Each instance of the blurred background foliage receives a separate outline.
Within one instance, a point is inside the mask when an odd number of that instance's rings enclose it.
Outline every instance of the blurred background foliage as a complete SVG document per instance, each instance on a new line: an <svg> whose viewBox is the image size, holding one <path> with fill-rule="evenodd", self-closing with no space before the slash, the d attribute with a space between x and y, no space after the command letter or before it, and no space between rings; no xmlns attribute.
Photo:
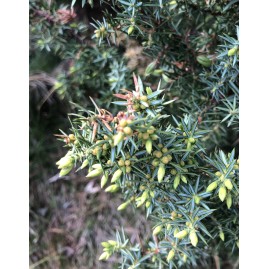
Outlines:
<svg viewBox="0 0 269 269"><path fill-rule="evenodd" d="M103 264L97 261L101 252L100 243L108 238L114 230L124 226L134 242L151 233L145 216L138 211L128 210L123 214L116 210L120 198L103 192L94 181L88 182L80 172L59 179L55 163L63 154L64 150L53 134L59 134L59 129L68 130L70 124L67 114L76 112L76 103L85 108L91 108L90 95L100 107L116 112L115 106L111 103L113 95L123 89L133 89L132 73L139 74L146 85L156 89L160 79L167 99L174 99L173 103L166 107L168 113L180 116L190 112L198 121L201 130L211 130L204 138L204 146L210 154L217 147L227 152L235 147L237 156L239 143L238 128L239 103L238 58L239 45L238 20L238 0L208 0L172 1L158 0L138 1L134 0L112 1L29 0L30 38L29 42L30 58L29 83L30 167L30 268L113 268L111 264ZM212 259L212 268L221 261L221 268L236 268L236 264L232 264L223 252Z"/></svg>

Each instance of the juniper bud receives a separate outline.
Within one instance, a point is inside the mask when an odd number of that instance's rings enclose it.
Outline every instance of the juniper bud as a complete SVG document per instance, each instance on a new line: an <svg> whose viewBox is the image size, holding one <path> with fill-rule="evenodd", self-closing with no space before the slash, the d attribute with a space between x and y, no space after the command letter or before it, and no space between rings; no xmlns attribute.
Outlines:
<svg viewBox="0 0 269 269"><path fill-rule="evenodd" d="M134 29L134 26L132 24L128 29L127 33L128 33L129 36L133 31Z"/></svg>
<svg viewBox="0 0 269 269"><path fill-rule="evenodd" d="M225 240L225 236L223 232L224 231L220 231L219 236L223 242Z"/></svg>
<svg viewBox="0 0 269 269"><path fill-rule="evenodd" d="M108 240L108 242L111 246L115 246L118 245L117 241L113 240Z"/></svg>
<svg viewBox="0 0 269 269"><path fill-rule="evenodd" d="M101 169L102 168L101 164L97 163L99 164L94 164L93 163L92 168L97 169Z"/></svg>
<svg viewBox="0 0 269 269"><path fill-rule="evenodd" d="M162 74L163 72L163 70L161 69L157 69L153 71L153 75L157 76Z"/></svg>
<svg viewBox="0 0 269 269"><path fill-rule="evenodd" d="M176 228L173 233L174 236L178 233L180 232L178 228Z"/></svg>
<svg viewBox="0 0 269 269"><path fill-rule="evenodd" d="M100 32L104 33L106 30L107 29L103 26L100 27Z"/></svg>
<svg viewBox="0 0 269 269"><path fill-rule="evenodd" d="M239 249L239 239L236 243L236 244Z"/></svg>
<svg viewBox="0 0 269 269"><path fill-rule="evenodd" d="M152 91L150 87L146 87L146 91L148 95L152 93Z"/></svg>
<svg viewBox="0 0 269 269"><path fill-rule="evenodd" d="M109 248L110 246L111 245L107 242L101 242L101 245L105 248Z"/></svg>
<svg viewBox="0 0 269 269"><path fill-rule="evenodd" d="M178 189L177 188L180 183L180 176L178 175L177 174L174 180L173 187L174 189Z"/></svg>
<svg viewBox="0 0 269 269"><path fill-rule="evenodd" d="M176 238L181 239L182 239L188 235L188 231L187 230L183 230L179 232L174 235Z"/></svg>
<svg viewBox="0 0 269 269"><path fill-rule="evenodd" d="M237 53L238 47L234 47L228 51L228 55L229 57L235 55L236 51Z"/></svg>
<svg viewBox="0 0 269 269"><path fill-rule="evenodd" d="M155 141L156 140L160 137L157 136L159 135L153 134L149 137L151 137L151 139Z"/></svg>
<svg viewBox="0 0 269 269"><path fill-rule="evenodd" d="M175 255L175 251L173 249L169 251L167 258L167 262L169 262L173 259Z"/></svg>
<svg viewBox="0 0 269 269"><path fill-rule="evenodd" d="M154 192L150 190L149 193L152 198L156 197L155 196Z"/></svg>
<svg viewBox="0 0 269 269"><path fill-rule="evenodd" d="M108 252L104 252L100 255L99 260L107 260L110 256Z"/></svg>
<svg viewBox="0 0 269 269"><path fill-rule="evenodd" d="M88 159L85 159L82 164L80 168L81 169L85 168L89 163Z"/></svg>
<svg viewBox="0 0 269 269"><path fill-rule="evenodd" d="M195 196L194 199L196 205L197 203L197 206L200 202L201 198L199 196Z"/></svg>
<svg viewBox="0 0 269 269"><path fill-rule="evenodd" d="M108 180L108 178L107 174L104 174L101 179L101 187L102 189L107 182Z"/></svg>
<svg viewBox="0 0 269 269"><path fill-rule="evenodd" d="M119 211L124 209L129 205L130 201L128 201L126 202L121 204L117 209Z"/></svg>
<svg viewBox="0 0 269 269"><path fill-rule="evenodd" d="M232 197L230 193L229 192L226 198L226 204L228 209L230 209L230 208L232 204Z"/></svg>
<svg viewBox="0 0 269 269"><path fill-rule="evenodd" d="M165 166L162 164L161 163L158 170L157 179L158 177L158 182L161 183L164 177L165 173Z"/></svg>
<svg viewBox="0 0 269 269"><path fill-rule="evenodd" d="M148 154L151 154L152 148L152 140L148 139L146 142L146 150Z"/></svg>
<svg viewBox="0 0 269 269"><path fill-rule="evenodd" d="M67 175L72 169L73 168L73 164L72 166L66 167L62 169L61 170L59 174L60 177Z"/></svg>
<svg viewBox="0 0 269 269"><path fill-rule="evenodd" d="M145 201L144 199L137 199L136 201L137 203L136 204L137 208L143 205ZM139 198L140 198L140 197L139 196Z"/></svg>
<svg viewBox="0 0 269 269"><path fill-rule="evenodd" d="M146 203L146 208L149 208L151 204L150 200L149 202L148 200Z"/></svg>
<svg viewBox="0 0 269 269"><path fill-rule="evenodd" d="M112 193L117 191L119 188L119 186L115 184L111 185L105 189L105 192L112 192Z"/></svg>
<svg viewBox="0 0 269 269"><path fill-rule="evenodd" d="M181 178L182 181L187 184L187 178L186 177L182 175Z"/></svg>
<svg viewBox="0 0 269 269"><path fill-rule="evenodd" d="M85 176L90 178L100 176L103 172L103 170L101 169L96 169L91 171Z"/></svg>
<svg viewBox="0 0 269 269"><path fill-rule="evenodd" d="M228 190L232 190L233 186L230 180L231 179L226 179L224 182L225 185Z"/></svg>
<svg viewBox="0 0 269 269"><path fill-rule="evenodd" d="M225 186L221 186L219 190L219 197L222 202L223 202L226 196L227 192L226 187Z"/></svg>
<svg viewBox="0 0 269 269"><path fill-rule="evenodd" d="M189 235L189 240L190 238L191 243L195 248L198 242L198 238L196 233L195 230L192 230Z"/></svg>
<svg viewBox="0 0 269 269"><path fill-rule="evenodd" d="M158 226L155 228L154 227L153 234L154 235L156 235L160 233L162 229L162 226L160 225Z"/></svg>
<svg viewBox="0 0 269 269"><path fill-rule="evenodd" d="M119 169L113 174L111 181L113 183L118 180L121 176L122 175L122 171L123 170Z"/></svg>
<svg viewBox="0 0 269 269"><path fill-rule="evenodd" d="M98 39L100 36L100 31L98 30L96 30L95 34Z"/></svg>
<svg viewBox="0 0 269 269"><path fill-rule="evenodd" d="M212 182L208 187L207 186L206 192L211 192L216 189L218 185L217 181Z"/></svg>
<svg viewBox="0 0 269 269"><path fill-rule="evenodd" d="M114 139L114 146L115 146L121 142L124 138L124 136L123 132L119 132L113 137Z"/></svg>
<svg viewBox="0 0 269 269"><path fill-rule="evenodd" d="M169 5L176 5L177 3L177 1L173 0L169 2Z"/></svg>
<svg viewBox="0 0 269 269"><path fill-rule="evenodd" d="M149 194L148 190L145 190L142 195L141 197L145 198L146 200L149 196Z"/></svg>
<svg viewBox="0 0 269 269"><path fill-rule="evenodd" d="M67 168L71 166L72 164L73 166L74 160L73 158L69 156L66 156L62 158L55 164L58 165L58 169Z"/></svg>

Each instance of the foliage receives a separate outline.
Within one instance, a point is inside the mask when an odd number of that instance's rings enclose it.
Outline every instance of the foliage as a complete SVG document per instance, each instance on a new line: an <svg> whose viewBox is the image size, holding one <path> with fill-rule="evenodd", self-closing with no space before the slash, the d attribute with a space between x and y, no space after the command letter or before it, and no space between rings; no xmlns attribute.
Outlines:
<svg viewBox="0 0 269 269"><path fill-rule="evenodd" d="M68 153L57 162L61 178L77 167L77 171L87 169L86 178L100 177L100 185L107 192L121 192L124 200L117 210L122 210L128 207L143 208L153 224L151 238L144 238L141 244L132 244L123 231L116 233L116 239L101 243L104 250L99 260L106 260L117 252L122 258L121 268L192 268L198 265L207 266L211 257L218 253L228 252L231 257L238 255L239 241L238 221L239 201L239 161L238 157L239 95L239 50L238 1L182 0L168 0L68 1L30 1L30 49L33 65L40 55L51 55L65 64L61 72L56 72L49 94L56 94L60 100L69 102L71 131L57 136L66 143Z"/></svg>
<svg viewBox="0 0 269 269"><path fill-rule="evenodd" d="M144 254L140 248L125 249L128 241L119 238L115 241L103 242L104 251L99 260L107 259L115 252L120 252L123 256L122 268L155 268L159 265L181 266L183 264L196 265L196 258L205 246L213 244L222 245L220 241L226 239L225 247L234 250L235 246L239 242L238 227L238 168L239 160L235 159L234 150L226 156L222 150L213 157L208 157L200 141L207 131L199 131L197 122L187 115L180 120L173 116L171 122L166 119L170 116L163 113L163 107L171 102L164 102L164 97L160 97L163 91L158 87L155 92L149 87L144 88L141 79L134 76L135 90L126 92L126 94L113 94L126 101L116 101L115 104L128 108L119 112L115 117L108 111L100 108L96 105L96 112L80 109L81 114L73 114L72 129L73 133L63 135L69 149L66 155L57 162L61 177L67 174L79 163L83 163L79 169L88 168L86 177L91 178L102 176L100 181L101 187L106 187L105 192L112 192L123 191L124 203L118 206L118 210L122 210L131 205L138 207L144 206L147 216L154 218L153 241L142 247L148 249Z"/></svg>

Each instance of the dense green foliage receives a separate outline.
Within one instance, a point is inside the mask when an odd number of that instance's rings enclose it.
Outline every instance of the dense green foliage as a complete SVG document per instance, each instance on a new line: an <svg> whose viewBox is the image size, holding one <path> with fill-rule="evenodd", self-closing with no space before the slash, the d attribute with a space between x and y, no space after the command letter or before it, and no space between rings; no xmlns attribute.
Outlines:
<svg viewBox="0 0 269 269"><path fill-rule="evenodd" d="M30 1L31 58L35 59L44 52L65 63L64 72L60 72L52 82L51 93L56 93L62 102L70 101L70 121L72 128L58 136L66 143L67 154L57 162L61 176L66 176L75 166L78 170L87 169L86 178L101 177L100 184L107 192L121 192L124 200L117 210L122 210L129 206L145 208L145 213L152 222L153 238L144 238L140 244L132 245L123 231L117 232L116 239L103 242L104 251L99 260L105 260L115 253L122 255L121 268L192 268L198 265L206 266L215 253L227 253L232 257L238 256L239 240L238 220L239 198L238 121L239 117L239 54L238 1L160 1L126 1L73 1L63 6L61 1ZM94 12L97 8L100 12L98 16Z"/></svg>

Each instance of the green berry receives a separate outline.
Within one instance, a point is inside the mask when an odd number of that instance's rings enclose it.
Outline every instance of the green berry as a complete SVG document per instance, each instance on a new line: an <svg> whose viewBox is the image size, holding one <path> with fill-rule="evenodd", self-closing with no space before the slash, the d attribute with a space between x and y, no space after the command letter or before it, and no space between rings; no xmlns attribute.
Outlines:
<svg viewBox="0 0 269 269"><path fill-rule="evenodd" d="M127 166L126 169L126 173L130 173L132 168L130 167L132 166Z"/></svg>
<svg viewBox="0 0 269 269"><path fill-rule="evenodd" d="M121 159L118 161L118 165L121 166L121 167L125 165L125 163L123 159Z"/></svg>
<svg viewBox="0 0 269 269"><path fill-rule="evenodd" d="M127 160L124 162L125 166L130 166L131 165L131 161L129 160Z"/></svg>
<svg viewBox="0 0 269 269"><path fill-rule="evenodd" d="M120 126L122 127L126 127L127 125L127 121L124 119L122 119L119 123Z"/></svg>
<svg viewBox="0 0 269 269"><path fill-rule="evenodd" d="M163 162L161 163L168 164L169 162L169 158L167 156L163 156L165 157L162 157L161 161Z"/></svg>
<svg viewBox="0 0 269 269"><path fill-rule="evenodd" d="M124 134L129 135L129 136L133 134L133 133L132 129L128 126L126 128L125 126L123 130Z"/></svg>
<svg viewBox="0 0 269 269"><path fill-rule="evenodd" d="M146 140L149 138L149 134L147 133L143 133L142 137L145 141Z"/></svg>
<svg viewBox="0 0 269 269"><path fill-rule="evenodd" d="M161 158L163 154L162 153L161 151L157 151L155 155L157 158Z"/></svg>
<svg viewBox="0 0 269 269"><path fill-rule="evenodd" d="M165 153L169 150L165 147L163 149L162 147L162 152Z"/></svg>

